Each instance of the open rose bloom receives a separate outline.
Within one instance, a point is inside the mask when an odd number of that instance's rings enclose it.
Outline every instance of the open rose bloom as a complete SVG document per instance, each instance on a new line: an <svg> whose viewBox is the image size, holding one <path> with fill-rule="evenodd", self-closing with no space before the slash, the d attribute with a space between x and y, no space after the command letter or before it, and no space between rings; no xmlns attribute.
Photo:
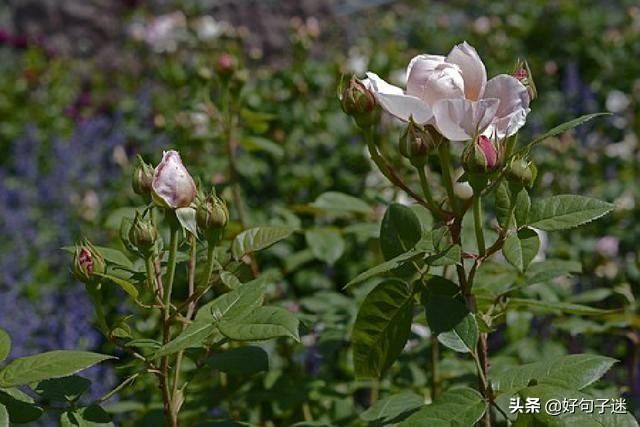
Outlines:
<svg viewBox="0 0 640 427"><path fill-rule="evenodd" d="M525 123L529 108L529 95L525 86L513 76L505 74L498 75L487 81L487 73L484 65L474 48L465 42L455 46L447 56L423 54L413 58L407 68L407 82L405 90L386 82L374 73L368 72L363 84L374 93L378 102L387 112L404 121L412 120L419 124L431 124L446 138L452 141L465 141L473 139L480 135L501 139L515 134Z"/></svg>

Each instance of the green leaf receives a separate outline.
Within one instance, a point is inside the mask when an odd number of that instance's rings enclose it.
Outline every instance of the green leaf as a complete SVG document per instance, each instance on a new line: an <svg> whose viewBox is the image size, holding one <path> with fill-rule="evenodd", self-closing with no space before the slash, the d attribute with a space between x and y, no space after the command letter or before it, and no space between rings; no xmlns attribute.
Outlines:
<svg viewBox="0 0 640 427"><path fill-rule="evenodd" d="M592 221L610 212L614 206L609 203L595 199L576 195L558 195L537 201L533 205L529 214L528 225L532 227L548 231L562 230L572 228Z"/></svg>
<svg viewBox="0 0 640 427"><path fill-rule="evenodd" d="M424 251L417 249L413 249L390 260L380 264L359 274L345 285L345 289L351 286L365 281L371 278L388 272L420 256L424 256Z"/></svg>
<svg viewBox="0 0 640 427"><path fill-rule="evenodd" d="M9 354L11 349L11 339L9 335L4 329L0 328L0 362L4 361Z"/></svg>
<svg viewBox="0 0 640 427"><path fill-rule="evenodd" d="M123 266L128 268L132 268L133 264L125 254L118 250L111 248L99 246L94 247L103 257L106 261L116 265Z"/></svg>
<svg viewBox="0 0 640 427"><path fill-rule="evenodd" d="M502 250L502 252L507 261L520 271L525 271L537 254L540 246L540 243L538 235L534 230L528 228L524 228L514 233L510 234L505 241Z"/></svg>
<svg viewBox="0 0 640 427"><path fill-rule="evenodd" d="M596 381L608 371L617 361L608 357L589 354L575 354L561 356L538 362L511 367L492 375L492 379L495 390L500 393L510 391L514 392L528 386L533 379L539 384L547 384L565 388L579 390L584 388Z"/></svg>
<svg viewBox="0 0 640 427"><path fill-rule="evenodd" d="M310 205L318 209L340 212L367 214L371 212L369 205L360 199L340 192L324 192Z"/></svg>
<svg viewBox="0 0 640 427"><path fill-rule="evenodd" d="M261 137L251 136L243 136L239 141L241 146L248 151L263 151L268 153L278 159L282 158L284 156L285 152L282 146L269 139Z"/></svg>
<svg viewBox="0 0 640 427"><path fill-rule="evenodd" d="M314 256L318 259L332 266L342 255L345 248L345 243L338 229L334 228L325 227L323 228L314 228L305 232L305 239Z"/></svg>
<svg viewBox="0 0 640 427"><path fill-rule="evenodd" d="M630 413L618 414L612 414L610 407L605 408L604 414L599 414L600 410L597 406L591 413L581 411L579 405L573 413L568 412L552 415L544 408L548 401L553 400L559 402L561 408L563 402L574 400L578 402L585 401L595 401L594 405L598 405L598 400L591 396L575 390L548 384L540 384L523 389L520 393L523 399L531 398L540 399L540 411L532 414L520 414L516 425L531 425L523 421L534 421L532 425L541 425L548 427L638 427L638 423Z"/></svg>
<svg viewBox="0 0 640 427"><path fill-rule="evenodd" d="M469 313L464 298L460 292L460 288L453 282L440 276L432 276L426 283L426 288L422 293L422 300L425 310L428 325L434 335L453 330L456 326L462 322Z"/></svg>
<svg viewBox="0 0 640 427"><path fill-rule="evenodd" d="M195 315L195 322L206 322L210 323L217 320L227 319L246 316L263 303L265 284L262 280L254 280L254 281L246 283L231 291L202 306Z"/></svg>
<svg viewBox="0 0 640 427"><path fill-rule="evenodd" d="M9 414L6 407L4 405L0 404L0 427L9 427Z"/></svg>
<svg viewBox="0 0 640 427"><path fill-rule="evenodd" d="M409 391L405 391L385 398L377 401L373 405L360 415L360 419L366 422L373 423L377 425L385 425L398 422L406 417L424 404L424 398L421 396Z"/></svg>
<svg viewBox="0 0 640 427"><path fill-rule="evenodd" d="M95 272L94 274L109 280L120 287L124 291L135 300L139 294L138 289L132 283L125 279L108 274L104 274Z"/></svg>
<svg viewBox="0 0 640 427"><path fill-rule="evenodd" d="M605 310L591 307L584 305L560 302L554 302L520 298L510 298L508 301L508 306L513 309L520 308L535 309L543 312L556 313L560 312L578 315L599 315L608 314L616 310Z"/></svg>
<svg viewBox="0 0 640 427"><path fill-rule="evenodd" d="M477 322L474 315L470 313L463 318L461 322L456 325L454 329L442 333L438 335L438 341L443 345L457 352L466 353L475 353L477 344L479 337L479 330Z"/></svg>
<svg viewBox="0 0 640 427"><path fill-rule="evenodd" d="M523 186L517 194L516 198L516 202L514 210L515 220L518 226L526 225L531 206L531 200L527 191Z"/></svg>
<svg viewBox="0 0 640 427"><path fill-rule="evenodd" d="M496 218L499 224L503 227L506 225L509 214L513 203L511 191L508 182L504 181L498 185L496 189L495 198L495 202Z"/></svg>
<svg viewBox="0 0 640 427"><path fill-rule="evenodd" d="M430 256L425 259L425 263L434 266L441 266L454 265L460 262L462 254L462 250L460 246L456 244L457 245L451 245L441 252Z"/></svg>
<svg viewBox="0 0 640 427"><path fill-rule="evenodd" d="M109 359L114 359L114 357L97 353L78 351L74 351L57 350L21 358L15 359L0 370L0 387L6 388L38 382L47 379L65 377L73 374L99 363Z"/></svg>
<svg viewBox="0 0 640 427"><path fill-rule="evenodd" d="M410 286L400 280L393 279L380 282L365 298L360 308L354 325L352 337L353 345L353 355L356 377L361 378L380 378L395 361L401 352L409 336L411 323L413 316L413 291Z"/></svg>
<svg viewBox="0 0 640 427"><path fill-rule="evenodd" d="M290 337L299 342L299 320L294 314L285 309L278 307L258 307L245 317L239 318L224 319L219 322L218 327L220 332L229 339L240 341L254 341L265 340L280 337Z"/></svg>
<svg viewBox="0 0 640 427"><path fill-rule="evenodd" d="M43 413L43 409L36 405L33 398L16 388L8 388L6 389L0 389L0 405L3 405L8 411L10 422L19 424L24 423L29 423L38 419Z"/></svg>
<svg viewBox="0 0 640 427"><path fill-rule="evenodd" d="M257 227L246 230L237 235L233 241L231 249L234 259L238 260L246 254L264 249L279 241L287 238L296 230L289 227L263 226L265 227Z"/></svg>
<svg viewBox="0 0 640 427"><path fill-rule="evenodd" d="M161 347L153 354L152 360L176 353L188 348L200 347L206 339L216 332L216 324L208 320L197 320L192 323L174 339Z"/></svg>
<svg viewBox="0 0 640 427"><path fill-rule="evenodd" d="M605 115L609 115L611 113L596 113L592 114L585 115L561 124L553 128L547 132L537 137L524 148L528 151L536 145L553 136L563 133L584 123L596 117Z"/></svg>
<svg viewBox="0 0 640 427"><path fill-rule="evenodd" d="M113 427L114 425L109 414L102 408L96 405L92 405L90 406L65 412L60 416L60 427Z"/></svg>
<svg viewBox="0 0 640 427"><path fill-rule="evenodd" d="M45 399L52 401L75 401L90 387L91 381L85 378L76 375L61 378L51 379L41 381L35 386L34 391Z"/></svg>
<svg viewBox="0 0 640 427"><path fill-rule="evenodd" d="M212 368L231 375L248 375L257 373L263 371L268 371L269 367L269 358L267 352L259 346L246 346L228 350L215 354L208 359L207 365Z"/></svg>
<svg viewBox="0 0 640 427"><path fill-rule="evenodd" d="M573 273L582 273L582 265L578 262L574 261L558 260L551 259L531 264L528 269L526 275L526 283L529 284L544 282L556 277Z"/></svg>
<svg viewBox="0 0 640 427"><path fill-rule="evenodd" d="M414 248L420 239L422 234L422 230L420 222L416 214L408 207L397 203L393 203L387 208L381 224L380 237L380 244L385 260L389 260Z"/></svg>
<svg viewBox="0 0 640 427"><path fill-rule="evenodd" d="M220 273L220 279L223 283L225 285L231 290L239 288L242 284L238 278L232 273L227 271L223 271L221 272Z"/></svg>
<svg viewBox="0 0 640 427"><path fill-rule="evenodd" d="M472 427L476 425L487 409L487 405L481 394L470 388L464 388L449 389L439 397L431 404L424 407L399 424L398 427Z"/></svg>
<svg viewBox="0 0 640 427"><path fill-rule="evenodd" d="M175 210L175 214L183 229L191 233L192 235L197 236L196 211L193 207L183 207Z"/></svg>

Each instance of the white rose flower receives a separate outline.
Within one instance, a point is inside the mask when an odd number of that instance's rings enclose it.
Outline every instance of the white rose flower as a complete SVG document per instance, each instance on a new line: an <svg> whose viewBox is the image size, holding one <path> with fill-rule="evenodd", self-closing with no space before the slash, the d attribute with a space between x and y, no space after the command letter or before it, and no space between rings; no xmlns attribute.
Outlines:
<svg viewBox="0 0 640 427"><path fill-rule="evenodd" d="M464 141L473 139L481 134L501 139L515 134L525 123L530 101L526 87L514 77L506 74L499 75L488 81L485 67L474 48L465 42L455 46L447 56L423 54L413 58L407 68L407 82L405 90L387 82L374 73L368 72L363 84L374 93L378 102L386 111L402 120L407 121L411 118L418 124L432 124L445 137L452 141Z"/></svg>

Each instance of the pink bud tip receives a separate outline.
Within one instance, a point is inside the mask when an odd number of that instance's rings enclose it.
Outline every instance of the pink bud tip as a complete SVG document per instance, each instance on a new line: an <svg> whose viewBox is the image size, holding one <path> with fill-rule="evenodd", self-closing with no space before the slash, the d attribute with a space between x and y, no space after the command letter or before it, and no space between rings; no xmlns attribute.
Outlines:
<svg viewBox="0 0 640 427"><path fill-rule="evenodd" d="M497 152L495 147L489 138L483 135L478 138L478 145L482 151L486 159L488 169L489 168L493 168L497 163Z"/></svg>

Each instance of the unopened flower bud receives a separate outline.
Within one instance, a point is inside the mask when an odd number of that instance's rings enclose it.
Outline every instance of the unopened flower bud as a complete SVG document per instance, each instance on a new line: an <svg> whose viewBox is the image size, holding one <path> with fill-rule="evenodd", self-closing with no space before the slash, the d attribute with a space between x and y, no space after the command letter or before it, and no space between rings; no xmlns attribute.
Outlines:
<svg viewBox="0 0 640 427"><path fill-rule="evenodd" d="M529 94L530 102L537 98L537 91L530 69L526 60L520 58L517 60L513 75L516 79L520 81L526 88Z"/></svg>
<svg viewBox="0 0 640 427"><path fill-rule="evenodd" d="M399 140L399 149L401 154L408 159L414 166L418 167L422 166L426 163L428 155L436 145L435 130L433 127L428 125L424 128L410 120L408 125Z"/></svg>
<svg viewBox="0 0 640 427"><path fill-rule="evenodd" d="M474 191L472 187L469 182L456 182L453 188L455 196L463 200L467 200L473 197Z"/></svg>
<svg viewBox="0 0 640 427"><path fill-rule="evenodd" d="M363 83L353 76L340 94L339 97L343 111L354 118L357 124L362 128L368 127L374 122L377 104L375 97L372 92L367 89Z"/></svg>
<svg viewBox="0 0 640 427"><path fill-rule="evenodd" d="M137 212L132 225L129 231L129 240L133 246L139 250L145 257L151 253L158 237L158 233L151 221L143 219Z"/></svg>
<svg viewBox="0 0 640 427"><path fill-rule="evenodd" d="M198 227L206 237L208 241L216 241L220 238L229 220L229 212L224 201L215 195L215 193L211 193L205 198L199 202L196 211L196 219Z"/></svg>
<svg viewBox="0 0 640 427"><path fill-rule="evenodd" d="M171 150L163 153L163 159L155 169L152 184L152 195L155 202L161 206L173 209L187 207L191 204L196 195L196 186L193 179L183 164L177 151Z"/></svg>
<svg viewBox="0 0 640 427"><path fill-rule="evenodd" d="M233 75L237 68L237 63L236 58L232 55L228 53L223 53L217 57L215 64L215 71L221 78L226 79L230 78Z"/></svg>
<svg viewBox="0 0 640 427"><path fill-rule="evenodd" d="M132 180L132 186L135 193L142 196L147 202L151 200L151 192L154 170L152 166L144 161L141 156L137 155L137 163L134 170Z"/></svg>
<svg viewBox="0 0 640 427"><path fill-rule="evenodd" d="M74 255L73 266L73 275L79 280L84 283L93 283L96 279L96 273L101 274L105 272L106 267L104 258L99 253L97 250L89 241L86 240L82 245L76 246Z"/></svg>
<svg viewBox="0 0 640 427"><path fill-rule="evenodd" d="M478 173L486 173L495 169L499 166L500 154L494 142L484 135L480 135L477 139L469 144L464 150L462 162L464 168L467 172Z"/></svg>
<svg viewBox="0 0 640 427"><path fill-rule="evenodd" d="M518 182L528 187L532 186L537 176L537 167L532 162L515 156L511 161L507 170L507 179L513 182Z"/></svg>

